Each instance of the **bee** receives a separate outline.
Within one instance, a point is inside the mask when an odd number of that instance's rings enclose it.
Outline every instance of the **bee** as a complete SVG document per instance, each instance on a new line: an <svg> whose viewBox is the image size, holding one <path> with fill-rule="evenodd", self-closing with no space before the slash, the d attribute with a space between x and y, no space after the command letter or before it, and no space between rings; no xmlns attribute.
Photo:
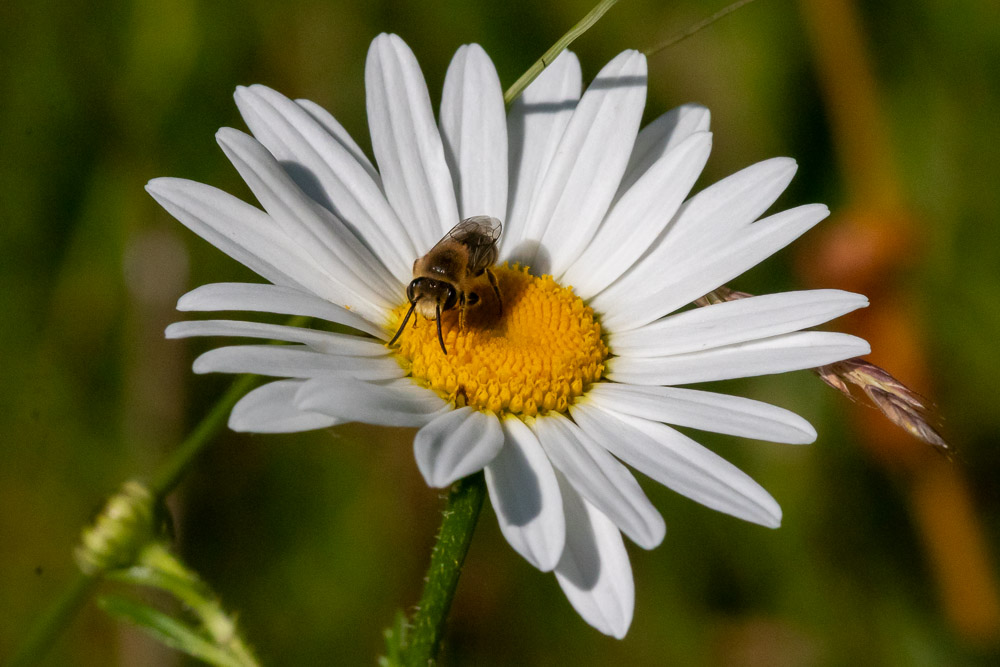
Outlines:
<svg viewBox="0 0 1000 667"><path fill-rule="evenodd" d="M407 287L406 294L411 305L401 325L388 345L392 345L402 333L414 310L428 319L437 320L437 334L442 351L447 354L442 332L441 313L459 307L459 326L464 327L465 308L478 304L480 297L474 290L476 280L485 274L497 298L502 314L502 300L496 277L491 269L499 255L498 244L503 224L498 219L488 216L475 216L463 220L456 225L425 255L415 260L413 268L413 279Z"/></svg>

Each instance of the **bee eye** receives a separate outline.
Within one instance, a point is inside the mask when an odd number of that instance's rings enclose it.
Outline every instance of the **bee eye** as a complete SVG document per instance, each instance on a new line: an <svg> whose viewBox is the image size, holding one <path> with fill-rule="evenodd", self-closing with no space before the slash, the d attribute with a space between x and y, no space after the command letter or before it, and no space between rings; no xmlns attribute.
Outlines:
<svg viewBox="0 0 1000 667"><path fill-rule="evenodd" d="M457 303L457 293L453 285L447 284L447 296L442 306L442 310L448 310L454 308Z"/></svg>
<svg viewBox="0 0 1000 667"><path fill-rule="evenodd" d="M414 287L418 280L413 280L408 284L406 291L407 298L411 303L415 301L415 294Z"/></svg>

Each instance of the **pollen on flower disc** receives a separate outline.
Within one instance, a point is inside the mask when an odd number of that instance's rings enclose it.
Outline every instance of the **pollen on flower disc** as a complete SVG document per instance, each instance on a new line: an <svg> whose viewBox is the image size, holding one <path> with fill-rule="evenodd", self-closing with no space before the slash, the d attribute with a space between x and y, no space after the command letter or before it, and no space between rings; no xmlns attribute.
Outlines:
<svg viewBox="0 0 1000 667"><path fill-rule="evenodd" d="M485 277L476 290L481 302L466 309L464 326L460 328L458 308L442 313L442 330L448 353L442 352L437 335L437 323L415 314L398 339L398 359L409 368L412 379L460 407L467 405L490 412L532 416L552 410L563 412L602 375L608 350L592 311L569 288L561 286L551 276L533 277L525 267L504 265L493 268L503 301L502 312ZM393 331L401 324L410 304L403 304L393 312Z"/></svg>

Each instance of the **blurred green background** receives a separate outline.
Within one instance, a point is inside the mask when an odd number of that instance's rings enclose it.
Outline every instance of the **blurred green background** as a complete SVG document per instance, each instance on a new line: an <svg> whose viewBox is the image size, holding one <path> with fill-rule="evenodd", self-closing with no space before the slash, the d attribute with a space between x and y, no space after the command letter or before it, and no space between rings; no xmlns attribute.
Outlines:
<svg viewBox="0 0 1000 667"><path fill-rule="evenodd" d="M462 579L442 657L443 664L908 665L996 664L999 659L995 577L1000 531L1000 417L995 386L1000 373L1000 187L1000 9L993 1L897 0L856 6L884 136L854 132L853 142L874 149L874 163L857 164L835 126L856 111L850 88L837 95L833 77L860 54L823 15L828 3L762 0L651 59L647 120L682 102L697 101L711 107L716 143L701 186L758 160L788 154L800 162L799 174L780 206L824 200L835 211L823 230L734 283L739 290L762 291L813 285L830 231L897 218L876 266L871 311L907 315L891 322L843 322L840 327L882 341L881 360L936 401L959 455L950 464L906 440L913 454L883 449L867 408L854 406L806 373L734 383L726 388L795 410L815 423L821 438L810 448L700 437L768 487L786 511L783 528L772 532L713 512L642 480L669 525L665 544L648 554L630 545L637 590L635 621L623 642L603 637L573 613L552 576L535 571L503 542L491 509L485 508ZM57 2L9 0L0 7L0 438L0 663L74 576L70 553L80 528L124 479L151 472L230 383L228 376L194 377L189 360L218 341L163 341L177 296L199 283L255 277L170 219L142 190L148 178L182 176L250 196L213 141L218 126L244 127L230 96L236 85L257 82L325 105L367 149L362 67L369 41L381 31L398 32L416 52L437 101L448 61L459 44L478 41L490 54L507 86L592 5L587 0L382 2L219 0ZM216 588L267 665L372 664L396 610L416 602L441 506L440 493L425 486L413 462L410 431L351 426L288 437L223 433L170 500L180 553ZM588 80L622 48L646 48L721 7L713 1L624 1L575 45ZM185 661L111 620L90 603L53 646L46 665L174 665ZM920 344L893 368L896 339ZM920 482L936 475L948 481L937 495ZM826 69L817 67L817 44L828 39ZM821 284L857 289L849 277Z"/></svg>

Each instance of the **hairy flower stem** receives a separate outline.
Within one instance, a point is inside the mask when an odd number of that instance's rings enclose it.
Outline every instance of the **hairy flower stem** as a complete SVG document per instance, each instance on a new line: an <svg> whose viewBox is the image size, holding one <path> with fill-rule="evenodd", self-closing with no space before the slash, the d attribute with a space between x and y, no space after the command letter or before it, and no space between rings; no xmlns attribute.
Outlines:
<svg viewBox="0 0 1000 667"><path fill-rule="evenodd" d="M423 592L412 620L408 640L402 655L402 663L407 667L425 667L433 662L437 654L463 565L486 494L485 476L480 472L460 480L453 485L448 497L436 543L433 549Z"/></svg>
<svg viewBox="0 0 1000 667"><path fill-rule="evenodd" d="M413 616L401 656L401 663L407 667L425 667L433 662L439 649L447 618L465 559L486 493L484 475L480 472L456 482L449 495L437 541L434 547L423 593ZM529 84L537 78L569 45L593 26L619 0L602 0L551 47L520 77L504 93L504 104L509 108ZM388 664L396 664L391 659Z"/></svg>

